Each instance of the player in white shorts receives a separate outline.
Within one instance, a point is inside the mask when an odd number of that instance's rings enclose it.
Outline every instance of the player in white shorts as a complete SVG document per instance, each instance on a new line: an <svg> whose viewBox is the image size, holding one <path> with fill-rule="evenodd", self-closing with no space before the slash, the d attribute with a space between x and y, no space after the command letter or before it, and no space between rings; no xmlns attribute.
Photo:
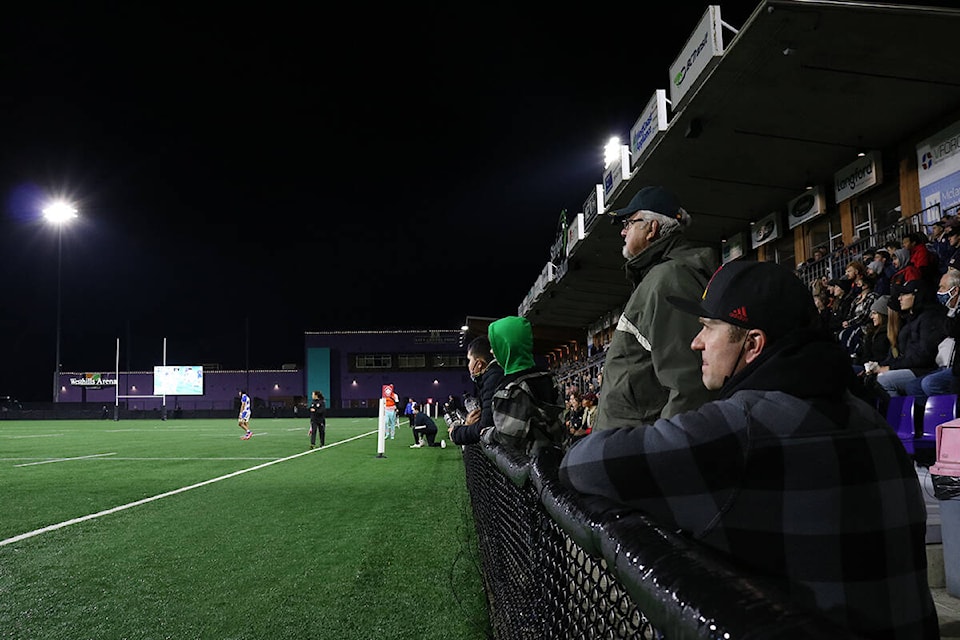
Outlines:
<svg viewBox="0 0 960 640"><path fill-rule="evenodd" d="M240 409L238 421L238 426L246 432L242 437L243 440L249 440L252 436L252 432L250 428L251 408L251 404L249 396L246 394L244 390L239 390L240 404Z"/></svg>

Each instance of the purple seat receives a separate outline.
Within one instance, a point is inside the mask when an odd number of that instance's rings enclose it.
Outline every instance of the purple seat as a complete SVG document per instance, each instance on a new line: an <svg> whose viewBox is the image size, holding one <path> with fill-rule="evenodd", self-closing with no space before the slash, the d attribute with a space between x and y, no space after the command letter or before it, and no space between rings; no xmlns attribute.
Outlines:
<svg viewBox="0 0 960 640"><path fill-rule="evenodd" d="M929 396L926 401L922 425L922 432L917 439L935 445L936 439L936 426L957 419L957 410L958 394L953 394Z"/></svg>
<svg viewBox="0 0 960 640"><path fill-rule="evenodd" d="M886 419L888 423L898 436L908 453L913 454L916 431L916 417L915 410L916 404L916 396L894 396L890 398L886 414Z"/></svg>

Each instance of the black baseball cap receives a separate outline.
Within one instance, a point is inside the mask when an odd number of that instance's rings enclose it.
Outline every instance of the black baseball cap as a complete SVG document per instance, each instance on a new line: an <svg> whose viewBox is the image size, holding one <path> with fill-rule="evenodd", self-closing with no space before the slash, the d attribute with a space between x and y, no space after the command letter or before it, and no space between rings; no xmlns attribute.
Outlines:
<svg viewBox="0 0 960 640"><path fill-rule="evenodd" d="M672 218L678 217L681 207L678 199L673 193L660 186L647 186L639 190L633 197L627 206L620 209L610 211L609 215L613 216L612 224L616 224L640 210L651 211Z"/></svg>
<svg viewBox="0 0 960 640"><path fill-rule="evenodd" d="M819 320L812 294L798 277L790 270L776 263L739 260L724 264L713 274L700 300L692 300L671 296L666 297L669 302L680 310L700 317L716 319L744 328L762 329L773 340L783 337L795 330L814 328Z"/></svg>

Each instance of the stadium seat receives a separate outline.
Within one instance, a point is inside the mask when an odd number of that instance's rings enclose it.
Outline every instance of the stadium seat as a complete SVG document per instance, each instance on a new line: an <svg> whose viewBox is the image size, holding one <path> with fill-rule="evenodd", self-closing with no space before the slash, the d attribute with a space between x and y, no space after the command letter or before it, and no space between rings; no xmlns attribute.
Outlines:
<svg viewBox="0 0 960 640"><path fill-rule="evenodd" d="M916 444L918 448L935 448L936 442L937 426L944 423L949 422L957 418L957 410L958 394L948 394L927 397L922 424L922 432L917 438Z"/></svg>
<svg viewBox="0 0 960 640"><path fill-rule="evenodd" d="M936 435L936 427L945 422L951 421L957 418L957 410L958 394L948 394L927 397L924 413L921 438L928 438L935 439Z"/></svg>
<svg viewBox="0 0 960 640"><path fill-rule="evenodd" d="M887 422L897 434L909 454L914 454L914 442L916 434L916 419L915 414L916 396L892 396L890 400L886 414Z"/></svg>

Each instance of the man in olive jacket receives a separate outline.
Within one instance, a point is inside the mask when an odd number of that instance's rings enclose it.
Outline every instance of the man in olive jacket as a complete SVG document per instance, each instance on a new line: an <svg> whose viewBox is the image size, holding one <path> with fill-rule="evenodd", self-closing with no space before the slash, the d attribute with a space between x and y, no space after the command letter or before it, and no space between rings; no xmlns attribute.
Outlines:
<svg viewBox="0 0 960 640"><path fill-rule="evenodd" d="M648 186L640 190L625 208L613 211L614 223L623 225L625 271L636 286L622 313L606 355L595 426L596 431L648 422L698 408L716 397L702 384L699 357L689 349L690 340L700 331L696 318L678 311L665 301L668 296L688 298L700 296L718 265L712 249L693 246L683 235L683 229L690 225L690 217L673 194L660 186Z"/></svg>

